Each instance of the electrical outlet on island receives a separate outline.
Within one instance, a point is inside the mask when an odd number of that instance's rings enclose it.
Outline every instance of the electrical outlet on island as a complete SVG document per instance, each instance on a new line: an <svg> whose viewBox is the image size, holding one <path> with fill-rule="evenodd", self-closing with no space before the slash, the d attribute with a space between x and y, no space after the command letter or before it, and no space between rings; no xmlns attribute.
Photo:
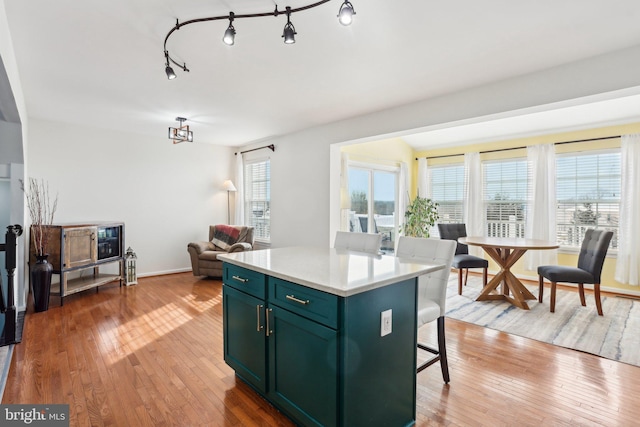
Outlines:
<svg viewBox="0 0 640 427"><path fill-rule="evenodd" d="M392 333L392 309L389 309L382 312L381 313L381 325L380 336L382 337Z"/></svg>

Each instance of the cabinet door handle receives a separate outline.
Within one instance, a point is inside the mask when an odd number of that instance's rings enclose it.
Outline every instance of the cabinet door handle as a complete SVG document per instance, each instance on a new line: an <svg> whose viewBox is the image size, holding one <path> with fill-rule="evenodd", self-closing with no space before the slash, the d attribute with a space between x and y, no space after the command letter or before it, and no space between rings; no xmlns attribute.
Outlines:
<svg viewBox="0 0 640 427"><path fill-rule="evenodd" d="M286 299L296 302L300 304L305 305L309 304L311 302L308 300L302 300L297 298L293 295L286 295Z"/></svg>
<svg viewBox="0 0 640 427"><path fill-rule="evenodd" d="M268 337L271 335L273 335L273 330L270 329L270 314L272 311L272 309L268 308L265 310L266 318L266 336Z"/></svg>
<svg viewBox="0 0 640 427"><path fill-rule="evenodd" d="M261 326L261 321L260 317L261 313L261 307L262 309L263 305L258 305L256 306L257 324L257 332L260 332L263 328L262 324Z"/></svg>
<svg viewBox="0 0 640 427"><path fill-rule="evenodd" d="M249 279L246 279L236 275L232 276L233 279L239 281L243 283L245 283L249 281Z"/></svg>

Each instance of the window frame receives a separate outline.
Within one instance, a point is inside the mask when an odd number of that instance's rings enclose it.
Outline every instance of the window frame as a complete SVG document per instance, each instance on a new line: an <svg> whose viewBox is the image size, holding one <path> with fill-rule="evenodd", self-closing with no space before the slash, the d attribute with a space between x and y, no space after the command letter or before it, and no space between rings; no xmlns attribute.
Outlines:
<svg viewBox="0 0 640 427"><path fill-rule="evenodd" d="M560 237L560 227L571 225L566 223L566 221L561 223L559 210L561 204L567 205L572 199L560 199L560 192L558 175L558 159L561 158L599 155L606 154L616 154L621 156L621 147L614 148L605 148L601 149L572 151L556 154L556 202L557 206L556 221L556 237L559 244L562 240ZM617 256L618 249L617 244L617 237L619 233L620 202L621 180L618 188L618 197L617 201L613 201L605 199L595 199L587 198L581 199L577 198L572 201L576 204L583 203L591 203L609 205L617 205L617 210L618 224L614 227L604 227L596 223L594 228L608 230L615 227L614 236L611 242L607 253L607 257L613 257ZM576 245L560 244L559 253L576 254L580 252L582 240L581 238ZM621 179L622 167L620 160L618 173ZM600 173L595 178L600 179ZM588 226L584 223L583 228ZM596 214L598 210L596 206ZM612 247L615 243L616 247Z"/></svg>
<svg viewBox="0 0 640 427"><path fill-rule="evenodd" d="M529 196L531 176L529 162L526 156L516 156L501 159L485 160L481 161L482 175L483 201L484 221L484 235L488 237L508 237L521 238L525 237L527 213L528 206L531 201ZM503 202L491 203L487 189L487 166L494 164L503 164L506 163L523 163L525 166L525 192L524 197ZM489 205L506 205L508 204L521 204L520 210L522 218L518 220L518 210L514 210L516 218L515 221L510 220L489 221ZM488 232L492 223L496 223L496 230L498 230L499 236ZM503 214L502 207L500 207L500 218ZM503 186L505 181L501 180L499 185ZM516 178L514 182L521 182L521 179ZM511 230L515 230L513 234L516 234L511 236ZM504 235L506 229L507 236Z"/></svg>
<svg viewBox="0 0 640 427"><path fill-rule="evenodd" d="M394 225L389 238L395 240L393 237L399 235L400 225L400 216L405 214L399 212L399 201L400 173L401 169L400 165L395 165L372 163L355 160L349 160L347 165L348 174L351 169L355 169L367 172L369 176L368 181L368 192L369 196L367 209L368 213L367 230L374 230L375 205L374 186L374 176L376 172L393 174L395 183L394 193ZM351 198L352 189L349 186L349 197ZM395 251L395 244L393 244L394 248Z"/></svg>
<svg viewBox="0 0 640 427"><path fill-rule="evenodd" d="M465 179L465 168L464 163L450 163L446 164L441 164L428 167L427 171L428 175L429 197L438 204L438 212L439 218L438 223L464 223L465 221L464 217ZM455 170L453 173L457 176L459 173L458 169L461 169L462 173L462 179L460 183L456 180L455 185L456 187L455 192L461 191L459 200L452 201L437 199L435 195L433 175L435 171L446 169ZM454 215L459 211L459 220L457 218L449 218L447 221L443 221L440 209L441 206L453 206ZM436 224L432 229L430 233L432 237L439 238L439 231ZM460 188L457 188L459 184Z"/></svg>
<svg viewBox="0 0 640 427"><path fill-rule="evenodd" d="M270 157L258 157L250 160L245 160L243 165L244 187L243 191L244 215L244 221L245 225L254 227L254 241L268 244L271 240L270 227L271 222L270 217L271 170ZM254 182L253 178L248 179L248 168L254 165L268 162L268 170L264 182L266 182L266 199L257 200L250 198L254 193L250 187ZM261 236L255 223L255 219L253 215L254 210L252 209L253 203L266 203L266 209L263 209L262 225L266 226L267 232L267 237ZM268 217L264 215L268 212Z"/></svg>

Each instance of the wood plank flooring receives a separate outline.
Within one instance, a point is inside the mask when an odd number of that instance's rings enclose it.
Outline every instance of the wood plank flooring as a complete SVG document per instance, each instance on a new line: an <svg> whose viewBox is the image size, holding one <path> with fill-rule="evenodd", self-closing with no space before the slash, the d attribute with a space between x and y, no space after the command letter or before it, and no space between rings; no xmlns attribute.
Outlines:
<svg viewBox="0 0 640 427"><path fill-rule="evenodd" d="M222 328L221 281L196 278L188 273L140 279L138 285L121 288L114 284L68 297L60 308L58 298L52 298L50 311L34 314L30 306L25 322L23 342L16 346L2 403L69 403L71 426L293 426L291 422L235 377L232 370L224 363L222 352ZM640 423L640 368L448 319L446 325L451 384L444 385L438 363L418 375L417 402L417 426L631 426ZM423 341L435 342L435 328L420 331Z"/></svg>

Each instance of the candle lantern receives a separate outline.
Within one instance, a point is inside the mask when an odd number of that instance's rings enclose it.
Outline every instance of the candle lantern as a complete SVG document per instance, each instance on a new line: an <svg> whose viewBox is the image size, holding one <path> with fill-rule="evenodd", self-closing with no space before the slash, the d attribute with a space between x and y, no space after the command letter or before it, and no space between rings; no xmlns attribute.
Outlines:
<svg viewBox="0 0 640 427"><path fill-rule="evenodd" d="M138 283L137 280L137 274L136 267L137 257L134 251L129 247L125 254L125 285L130 286Z"/></svg>

